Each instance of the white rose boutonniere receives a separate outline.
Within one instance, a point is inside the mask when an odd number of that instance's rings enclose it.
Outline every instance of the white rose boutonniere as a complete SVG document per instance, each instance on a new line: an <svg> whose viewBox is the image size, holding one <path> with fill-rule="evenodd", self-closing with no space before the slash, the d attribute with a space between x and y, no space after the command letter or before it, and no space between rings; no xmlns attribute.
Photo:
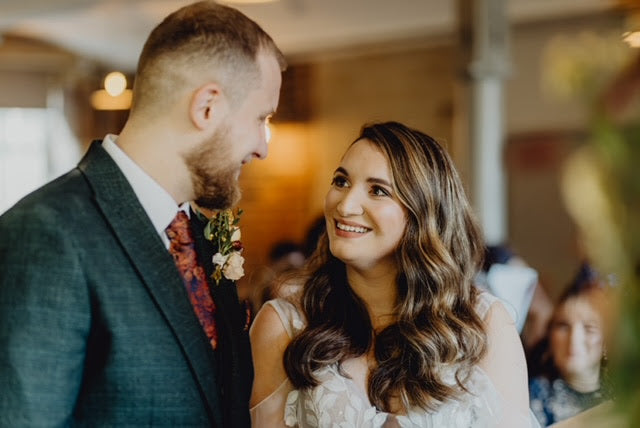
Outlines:
<svg viewBox="0 0 640 428"><path fill-rule="evenodd" d="M224 264L222 272L225 277L231 280L237 280L241 278L244 274L243 265L244 259L238 252L232 252L229 256L225 264Z"/></svg>
<svg viewBox="0 0 640 428"><path fill-rule="evenodd" d="M212 259L215 268L212 278L218 285L223 276L232 281L240 279L244 274L243 266L244 260L241 254L243 247L241 240L241 233L238 225L242 210L238 209L235 213L230 209L219 212L211 217L205 227L204 231L205 237L213 243L216 251Z"/></svg>

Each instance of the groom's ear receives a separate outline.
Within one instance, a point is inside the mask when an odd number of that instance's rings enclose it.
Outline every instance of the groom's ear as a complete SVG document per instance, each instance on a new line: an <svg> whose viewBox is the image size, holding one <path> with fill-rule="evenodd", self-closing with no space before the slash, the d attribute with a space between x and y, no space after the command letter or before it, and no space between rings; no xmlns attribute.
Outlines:
<svg viewBox="0 0 640 428"><path fill-rule="evenodd" d="M198 88L193 94L189 106L189 117L194 126L200 130L203 130L211 126L220 115L222 109L224 109L223 100L224 96L220 87L217 83L208 83Z"/></svg>

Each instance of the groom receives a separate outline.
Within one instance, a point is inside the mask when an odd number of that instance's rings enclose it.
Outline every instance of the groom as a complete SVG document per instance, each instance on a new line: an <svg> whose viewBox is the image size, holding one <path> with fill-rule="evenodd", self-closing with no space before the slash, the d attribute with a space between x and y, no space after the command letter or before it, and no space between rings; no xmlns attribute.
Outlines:
<svg viewBox="0 0 640 428"><path fill-rule="evenodd" d="M139 58L131 114L119 136L109 135L91 145L78 167L24 198L0 218L0 426L195 426L240 427L249 425L248 403L253 373L248 339L233 283L208 281L216 311L214 315L215 344L204 327L171 252L173 235L165 231L190 200L211 211L231 207L239 200L238 178L242 164L267 157L266 122L277 107L284 59L274 42L258 25L236 10L205 0L172 13L152 31ZM202 224L195 224L193 236L200 261L211 275L211 242L202 239Z"/></svg>

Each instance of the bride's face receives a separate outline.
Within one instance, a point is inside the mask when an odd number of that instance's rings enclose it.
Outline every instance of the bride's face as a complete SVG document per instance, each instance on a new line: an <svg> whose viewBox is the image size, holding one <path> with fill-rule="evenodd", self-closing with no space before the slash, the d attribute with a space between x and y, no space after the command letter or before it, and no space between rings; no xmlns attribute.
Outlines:
<svg viewBox="0 0 640 428"><path fill-rule="evenodd" d="M351 266L366 269L385 265L395 269L394 253L403 235L407 223L405 210L393 190L391 171L387 160L381 151L369 141L362 139L353 144L345 154L338 169L335 171L331 187L325 198L325 215L331 252L336 257Z"/></svg>

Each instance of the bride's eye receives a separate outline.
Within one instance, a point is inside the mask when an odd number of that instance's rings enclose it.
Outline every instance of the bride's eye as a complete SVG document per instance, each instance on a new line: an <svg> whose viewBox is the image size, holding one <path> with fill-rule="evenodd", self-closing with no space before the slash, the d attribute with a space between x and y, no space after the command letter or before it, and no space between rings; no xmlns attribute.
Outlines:
<svg viewBox="0 0 640 428"><path fill-rule="evenodd" d="M339 188L346 187L348 184L346 178L342 176L334 176L331 182L331 185Z"/></svg>
<svg viewBox="0 0 640 428"><path fill-rule="evenodd" d="M371 193L375 196L389 196L391 195L389 191L386 189L380 186L373 186L371 189Z"/></svg>

